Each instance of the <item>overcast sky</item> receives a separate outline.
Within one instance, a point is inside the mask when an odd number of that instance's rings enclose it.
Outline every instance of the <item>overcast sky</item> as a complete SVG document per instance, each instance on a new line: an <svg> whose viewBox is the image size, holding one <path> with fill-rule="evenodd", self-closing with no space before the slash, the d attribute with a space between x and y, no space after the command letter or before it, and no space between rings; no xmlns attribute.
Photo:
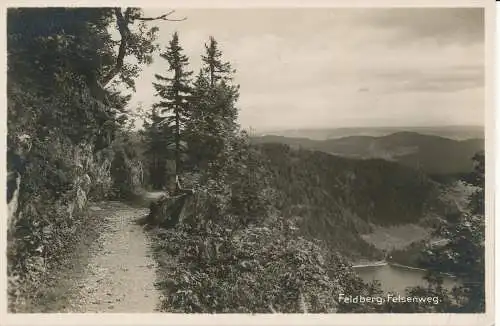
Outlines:
<svg viewBox="0 0 500 326"><path fill-rule="evenodd" d="M174 31L178 31L181 44L191 61L191 70L198 71L205 43L212 34L218 41L225 57L237 70L235 81L241 85L239 123L245 128L251 127L258 130L293 128L365 126L410 126L459 124L482 125L484 108L484 18L483 9L437 9L433 8L357 9L328 8L324 9L237 9L177 10L175 17L188 17L184 22L159 22L159 41L164 49ZM156 100L152 85L154 73L165 74L167 65L163 59L155 58L154 63L143 70L137 82L137 92L132 99L131 106L141 103L147 110ZM156 16L167 9L144 9L145 15Z"/></svg>

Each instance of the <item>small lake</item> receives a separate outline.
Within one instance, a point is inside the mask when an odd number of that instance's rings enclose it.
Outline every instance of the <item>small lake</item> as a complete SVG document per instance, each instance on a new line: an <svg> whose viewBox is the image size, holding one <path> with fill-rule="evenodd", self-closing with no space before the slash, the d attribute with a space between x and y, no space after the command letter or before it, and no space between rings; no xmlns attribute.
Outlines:
<svg viewBox="0 0 500 326"><path fill-rule="evenodd" d="M400 294L404 294L407 287L418 286L427 286L428 282L422 278L427 274L425 270L412 269L390 264L385 265L354 267L355 272L366 282L369 282L375 280L379 280L384 291L387 292L392 291ZM457 284L456 279L451 277L445 277L443 281L444 288L451 289Z"/></svg>

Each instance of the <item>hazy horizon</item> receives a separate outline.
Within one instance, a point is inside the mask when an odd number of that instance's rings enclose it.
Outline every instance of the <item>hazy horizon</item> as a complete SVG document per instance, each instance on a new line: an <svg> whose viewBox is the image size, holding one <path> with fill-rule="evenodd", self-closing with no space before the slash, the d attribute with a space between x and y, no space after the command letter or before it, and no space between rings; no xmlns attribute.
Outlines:
<svg viewBox="0 0 500 326"><path fill-rule="evenodd" d="M271 127L263 129L251 128L251 127L243 129L250 129L260 132L287 131L296 130L323 130L346 129L402 129L409 128L407 129L430 128L428 129L435 128L480 128L484 130L486 128L484 124L480 125L466 124L450 124L448 125L359 125L331 126L299 127L295 128L285 127L277 127L275 128Z"/></svg>
<svg viewBox="0 0 500 326"><path fill-rule="evenodd" d="M188 17L184 22L159 22L159 42L163 51L173 32L177 31L185 54L190 58L190 68L196 73L199 69L204 46L210 36L214 36L219 43L224 57L236 69L235 82L240 84L239 121L241 128L259 130L394 126L484 125L484 14L482 9L472 8L364 8L302 8L298 9L179 9L172 18ZM132 96L130 108L142 103L143 108L148 109L157 101L152 85L155 73L166 74L166 61L156 56L153 64L144 68L137 81L137 93ZM168 10L146 8L145 15L154 16Z"/></svg>

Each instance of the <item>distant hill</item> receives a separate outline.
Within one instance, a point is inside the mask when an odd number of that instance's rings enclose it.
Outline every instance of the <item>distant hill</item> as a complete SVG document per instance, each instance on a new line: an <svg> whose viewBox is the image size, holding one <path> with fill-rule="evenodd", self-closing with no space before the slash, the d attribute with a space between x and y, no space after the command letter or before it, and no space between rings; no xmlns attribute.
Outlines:
<svg viewBox="0 0 500 326"><path fill-rule="evenodd" d="M273 186L281 193L276 204L284 216L291 218L299 217L301 228L305 235L324 240L334 249L342 252L352 258L379 257L381 253L362 239L359 234L371 232L371 225L387 226L421 222L425 219L441 215L446 208L444 203L440 201L441 186L422 173L398 164L379 159L358 160L339 157L316 151L302 150L295 150L286 145L278 144L261 144L260 147L265 165L271 172Z"/></svg>
<svg viewBox="0 0 500 326"><path fill-rule="evenodd" d="M303 129L273 130L259 133L255 136L279 136L295 138L306 138L316 140L338 139L339 138L354 136L366 136L377 137L386 136L390 134L401 132L414 132L425 135L432 135L457 140L476 139L480 139L484 138L484 126L430 126L428 127L355 127L333 128Z"/></svg>
<svg viewBox="0 0 500 326"><path fill-rule="evenodd" d="M296 148L310 149L340 156L361 159L368 159L377 158L397 162L403 165L424 171L429 174L457 174L471 172L473 167L471 158L477 152L484 149L484 139L471 139L459 141L437 136L425 135L414 132L398 132L388 135L379 137L367 136L353 136L336 139L320 140L313 140L305 138L291 138L280 136L271 136L253 137L252 141L257 144L268 143L277 143L286 144Z"/></svg>

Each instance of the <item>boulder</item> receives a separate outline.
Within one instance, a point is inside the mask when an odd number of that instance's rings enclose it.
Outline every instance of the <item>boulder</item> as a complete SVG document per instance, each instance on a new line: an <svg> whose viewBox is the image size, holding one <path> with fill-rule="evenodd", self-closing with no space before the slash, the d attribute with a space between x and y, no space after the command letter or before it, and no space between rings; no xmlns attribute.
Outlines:
<svg viewBox="0 0 500 326"><path fill-rule="evenodd" d="M192 193L185 193L175 196L164 196L155 201L151 202L150 207L150 212L147 219L148 224L156 225L167 228L173 228L186 217L186 207L190 205L193 195Z"/></svg>

